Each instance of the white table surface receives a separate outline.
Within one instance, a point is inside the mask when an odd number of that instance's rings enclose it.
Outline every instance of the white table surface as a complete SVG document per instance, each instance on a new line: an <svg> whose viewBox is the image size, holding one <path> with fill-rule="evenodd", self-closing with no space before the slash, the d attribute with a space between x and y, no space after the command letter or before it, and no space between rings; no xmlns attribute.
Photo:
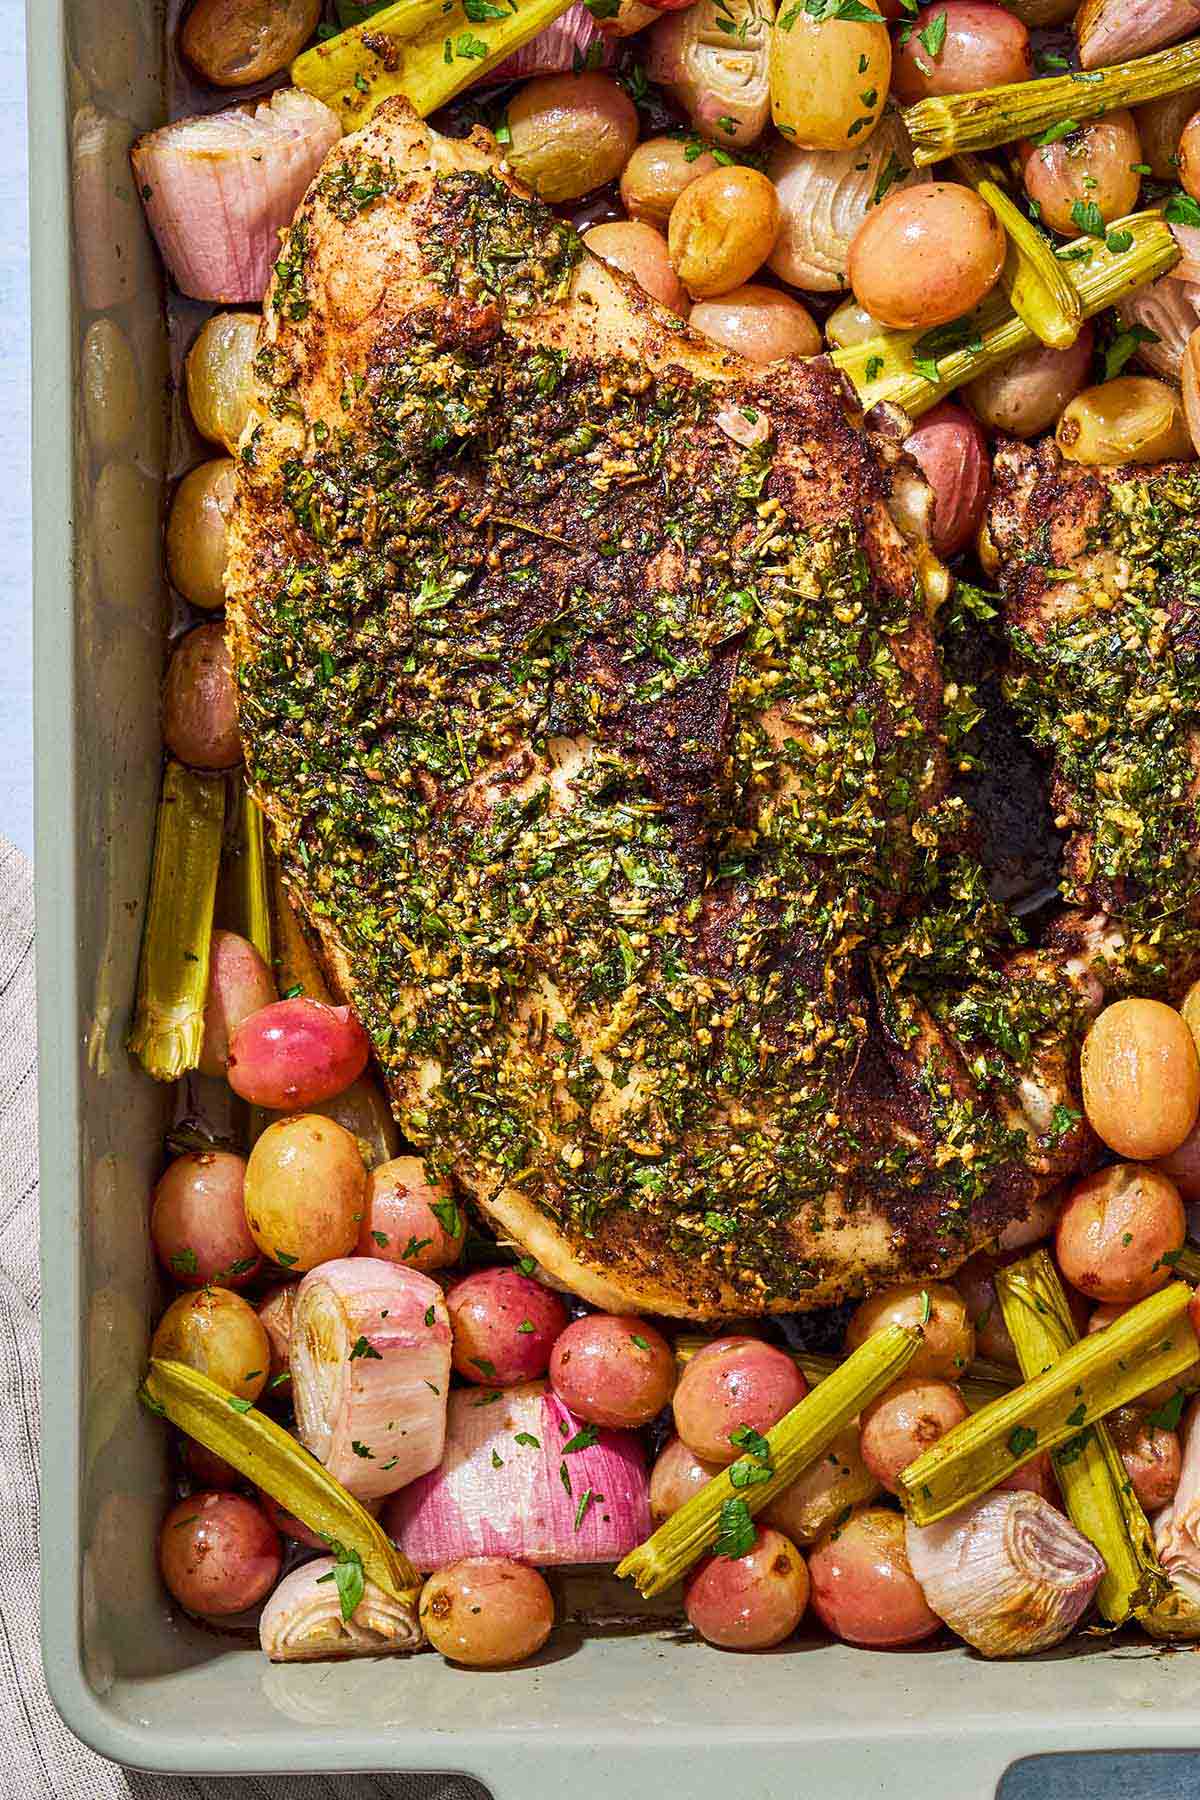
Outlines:
<svg viewBox="0 0 1200 1800"><path fill-rule="evenodd" d="M30 426L27 160L23 0L0 0L0 831L27 852L32 852L32 640L29 443Z"/></svg>

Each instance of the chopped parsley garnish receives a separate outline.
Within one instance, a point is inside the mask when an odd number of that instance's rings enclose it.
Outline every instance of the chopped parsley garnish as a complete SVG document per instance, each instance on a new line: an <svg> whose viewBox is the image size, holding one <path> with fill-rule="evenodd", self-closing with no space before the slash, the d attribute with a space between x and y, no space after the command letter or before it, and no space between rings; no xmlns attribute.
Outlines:
<svg viewBox="0 0 1200 1800"><path fill-rule="evenodd" d="M366 1360L383 1360L382 1354L373 1347L365 1336L360 1335L352 1347L349 1354L349 1360L361 1359Z"/></svg>
<svg viewBox="0 0 1200 1800"><path fill-rule="evenodd" d="M720 1510L717 1535L714 1540L713 1549L715 1554L731 1558L737 1558L748 1554L757 1541L757 1532L746 1502L742 1498L734 1497L724 1502Z"/></svg>
<svg viewBox="0 0 1200 1800"><path fill-rule="evenodd" d="M1011 1432L1007 1441L1007 1447L1014 1458L1022 1459L1037 1446L1038 1438L1036 1430L1019 1424Z"/></svg>

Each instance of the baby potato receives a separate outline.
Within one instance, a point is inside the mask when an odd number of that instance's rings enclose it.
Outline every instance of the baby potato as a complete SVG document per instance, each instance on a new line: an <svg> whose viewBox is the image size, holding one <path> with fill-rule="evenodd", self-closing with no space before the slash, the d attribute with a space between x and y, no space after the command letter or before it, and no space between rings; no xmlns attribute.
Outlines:
<svg viewBox="0 0 1200 1800"><path fill-rule="evenodd" d="M980 524L990 488L991 466L984 432L968 410L950 401L943 401L918 420L913 431L904 441L904 447L918 463L934 495L932 543L937 556L947 558L959 553L974 537Z"/></svg>
<svg viewBox="0 0 1200 1800"><path fill-rule="evenodd" d="M193 768L217 770L235 767L242 758L237 726L236 690L223 624L200 624L180 641L169 662L163 690L163 739L171 753Z"/></svg>
<svg viewBox="0 0 1200 1800"><path fill-rule="evenodd" d="M671 265L667 243L662 233L643 220L605 222L584 233L583 242L595 255L615 268L631 276L652 297L680 316L686 318L689 310L688 296Z"/></svg>
<svg viewBox="0 0 1200 1800"><path fill-rule="evenodd" d="M1200 195L1200 112L1195 112L1188 120L1182 130L1178 143L1177 160L1179 180L1187 192L1195 197Z"/></svg>
<svg viewBox="0 0 1200 1800"><path fill-rule="evenodd" d="M1056 432L1056 440L1064 457L1090 466L1115 466L1125 463L1150 463L1196 455L1178 392L1166 383L1148 376L1124 376L1084 389L1064 408Z"/></svg>
<svg viewBox="0 0 1200 1800"><path fill-rule="evenodd" d="M227 554L227 526L236 493L236 463L230 458L218 458L200 465L185 476L176 491L166 527L166 557L170 581L191 604L206 610L220 607L225 600L224 573Z"/></svg>
<svg viewBox="0 0 1200 1800"><path fill-rule="evenodd" d="M1180 139L1185 126L1200 106L1200 89L1191 88L1179 93L1168 94L1133 108L1133 118L1141 147L1142 159L1155 179L1173 181L1177 179Z"/></svg>
<svg viewBox="0 0 1200 1800"><path fill-rule="evenodd" d="M1041 223L1071 239L1131 212L1137 205L1141 177L1136 168L1143 160L1133 114L1124 108L1084 124L1054 143L1038 146L1026 142L1021 146L1024 184L1030 199L1036 205Z"/></svg>
<svg viewBox="0 0 1200 1800"><path fill-rule="evenodd" d="M303 1273L323 1262L351 1255L356 1246L364 1208L366 1172L355 1138L337 1123L319 1115L297 1114L276 1120L260 1135L251 1152L245 1175L245 1209L249 1231L262 1252L292 1272Z"/></svg>
<svg viewBox="0 0 1200 1800"><path fill-rule="evenodd" d="M977 377L962 390L969 406L986 427L1020 438L1032 437L1052 428L1066 404L1085 386L1090 371L1094 337L1090 322L1084 322L1074 343L1063 351L1036 344Z"/></svg>
<svg viewBox="0 0 1200 1800"><path fill-rule="evenodd" d="M825 322L825 339L832 348L846 349L880 336L887 328L870 314L851 296L841 303L829 316Z"/></svg>
<svg viewBox="0 0 1200 1800"><path fill-rule="evenodd" d="M821 333L807 310L800 302L777 289L749 283L717 298L696 303L689 320L694 330L754 363L766 363L788 356L812 357L821 351Z"/></svg>
<svg viewBox="0 0 1200 1800"><path fill-rule="evenodd" d="M270 1349L267 1335L254 1309L239 1295L220 1285L206 1285L197 1291L181 1294L167 1309L156 1328L151 1344L151 1357L179 1361L205 1375L234 1395L253 1402L266 1384L270 1363Z"/></svg>
<svg viewBox="0 0 1200 1800"><path fill-rule="evenodd" d="M1003 265L1006 248L1005 233L989 207L968 187L939 180L892 193L865 218L850 246L849 279L858 303L886 325L897 328L930 328L961 316L977 304L995 284Z"/></svg>
<svg viewBox="0 0 1200 1800"><path fill-rule="evenodd" d="M864 144L874 130L888 94L892 68L891 42L882 16L877 23L825 19L808 13L800 5L788 4L778 18L771 39L769 72L773 121L783 137L796 147L837 150ZM876 0L864 0L877 13Z"/></svg>
<svg viewBox="0 0 1200 1800"><path fill-rule="evenodd" d="M1200 1060L1189 1026L1179 1012L1161 1002L1145 998L1127 998L1106 1007L1089 1028L1081 1051L1081 1086L1086 1117L1101 1140L1120 1156L1145 1160L1167 1155L1181 1145L1195 1125L1200 1107Z"/></svg>
<svg viewBox="0 0 1200 1800"><path fill-rule="evenodd" d="M620 176L638 140L637 107L612 78L597 72L536 77L519 90L507 109L511 140L507 154L513 170L543 199L554 203L576 199Z"/></svg>
<svg viewBox="0 0 1200 1800"><path fill-rule="evenodd" d="M1155 1170L1132 1163L1117 1163L1090 1176L1073 1189L1058 1219L1054 1251L1064 1277L1083 1294L1105 1302L1131 1302L1143 1299L1165 1285L1172 1275L1171 1263L1163 1260L1183 1247L1187 1219L1179 1193L1170 1179Z"/></svg>
<svg viewBox="0 0 1200 1800"><path fill-rule="evenodd" d="M934 95L972 92L1028 79L1033 69L1028 30L1017 18L1003 6L984 0L945 0L945 4L925 6L913 21L907 40L895 49L892 90L906 104Z"/></svg>
<svg viewBox="0 0 1200 1800"><path fill-rule="evenodd" d="M218 87L248 86L268 79L288 66L316 29L321 10L321 0L197 0L183 25L180 44L190 64L208 81Z"/></svg>
<svg viewBox="0 0 1200 1800"><path fill-rule="evenodd" d="M719 167L687 187L671 213L668 237L671 264L688 291L699 299L728 293L744 284L768 257L779 231L781 214L775 189L765 175L749 167Z"/></svg>
<svg viewBox="0 0 1200 1800"><path fill-rule="evenodd" d="M637 146L626 164L620 180L621 201L630 217L658 226L666 227L672 209L684 189L694 181L719 167L714 155L683 139L661 136L648 139Z"/></svg>
<svg viewBox="0 0 1200 1800"><path fill-rule="evenodd" d="M847 1324L846 1347L849 1352L860 1347L870 1336L894 1323L920 1330L923 1342L905 1371L905 1379L925 1376L951 1381L960 1377L975 1356L975 1334L964 1297L949 1284L930 1281L903 1283L876 1293L861 1303Z"/></svg>
<svg viewBox="0 0 1200 1800"><path fill-rule="evenodd" d="M189 404L196 427L204 437L223 445L228 454L234 455L249 414L252 371L260 320L257 314L246 312L224 312L213 315L203 326L186 358L186 383Z"/></svg>

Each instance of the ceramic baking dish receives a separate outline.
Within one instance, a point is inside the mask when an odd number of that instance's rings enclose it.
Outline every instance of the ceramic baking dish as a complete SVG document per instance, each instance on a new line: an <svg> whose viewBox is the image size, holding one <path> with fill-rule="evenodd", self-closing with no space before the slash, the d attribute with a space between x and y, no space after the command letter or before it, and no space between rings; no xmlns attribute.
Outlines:
<svg viewBox="0 0 1200 1800"><path fill-rule="evenodd" d="M157 782L157 691L170 612L156 557L162 493L173 450L163 402L168 366L160 284L124 155L130 134L163 118L164 18L153 0L29 0L34 362L34 460L42 1242L44 1276L43 1567L45 1665L54 1699L70 1727L106 1756L145 1768L195 1772L448 1769L476 1774L503 1800L567 1792L573 1799L730 1796L985 1800L1011 1761L1036 1751L1189 1747L1200 1740L1196 1659L1093 1638L1042 1659L989 1666L961 1648L875 1654L804 1640L753 1659L716 1654L673 1630L586 1640L562 1631L540 1661L500 1675L452 1670L437 1658L273 1667L254 1650L187 1625L169 1611L154 1570L153 1542L167 1487L163 1432L135 1400L155 1291L145 1229L146 1196L161 1142L165 1097L134 1068L123 1047L134 980ZM108 312L135 345L144 396L137 438L97 455L77 392L81 340L90 322Z"/></svg>

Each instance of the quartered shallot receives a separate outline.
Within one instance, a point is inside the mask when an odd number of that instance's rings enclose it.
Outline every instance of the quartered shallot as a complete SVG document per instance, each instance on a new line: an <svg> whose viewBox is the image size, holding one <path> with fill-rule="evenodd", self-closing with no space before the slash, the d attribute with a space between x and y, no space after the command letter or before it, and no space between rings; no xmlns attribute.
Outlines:
<svg viewBox="0 0 1200 1800"><path fill-rule="evenodd" d="M582 1424L543 1381L506 1389L458 1389L450 1395L445 1456L440 1467L398 1494L386 1512L386 1528L419 1570L430 1570L468 1556L503 1556L540 1566L617 1561L650 1533L648 1483L640 1441L634 1433Z"/></svg>
<svg viewBox="0 0 1200 1800"><path fill-rule="evenodd" d="M1158 374L1177 381L1181 378L1182 361L1188 340L1200 324L1200 280L1180 279L1173 270L1128 298L1117 309L1122 325L1138 337L1136 359Z"/></svg>
<svg viewBox="0 0 1200 1800"><path fill-rule="evenodd" d="M297 1292L290 1341L292 1380L299 1438L326 1468L360 1501L385 1496L437 1466L442 1457L450 1367L450 1326L441 1287L419 1272L369 1257L348 1257L322 1263L304 1278Z"/></svg>
<svg viewBox="0 0 1200 1800"><path fill-rule="evenodd" d="M1183 1457L1179 1482L1173 1498L1152 1520L1155 1548L1161 1564L1172 1586L1153 1612L1143 1616L1142 1623L1154 1636L1200 1638L1200 1398L1191 1402L1181 1426Z"/></svg>
<svg viewBox="0 0 1200 1800"><path fill-rule="evenodd" d="M1200 28L1200 3L1196 0L1136 0L1132 5L1126 0L1085 0L1074 20L1081 66L1085 70L1097 69L1140 57L1178 42Z"/></svg>
<svg viewBox="0 0 1200 1800"><path fill-rule="evenodd" d="M304 192L342 130L336 114L315 97L286 87L258 104L180 120L140 137L131 153L134 172L152 230L173 278L182 292L201 301L261 302L279 250L279 232L289 224Z"/></svg>
<svg viewBox="0 0 1200 1800"><path fill-rule="evenodd" d="M336 1560L330 1556L313 1559L292 1570L275 1589L264 1608L259 1623L260 1646L271 1661L282 1662L370 1656L414 1650L421 1644L423 1635L417 1617L416 1596L393 1599L351 1563L346 1567L351 1580L338 1581Z"/></svg>
<svg viewBox="0 0 1200 1800"><path fill-rule="evenodd" d="M615 58L615 43L607 36L582 0L577 0L574 5L490 72L485 79L488 85L552 74L607 67Z"/></svg>
<svg viewBox="0 0 1200 1800"><path fill-rule="evenodd" d="M912 1569L932 1609L960 1636L987 1657L1026 1655L1053 1646L1068 1635L1088 1607L1104 1572L1104 1562L1094 1548L1057 1509L1030 1491L992 1493L931 1526L919 1527L908 1521L905 1543Z"/></svg>

